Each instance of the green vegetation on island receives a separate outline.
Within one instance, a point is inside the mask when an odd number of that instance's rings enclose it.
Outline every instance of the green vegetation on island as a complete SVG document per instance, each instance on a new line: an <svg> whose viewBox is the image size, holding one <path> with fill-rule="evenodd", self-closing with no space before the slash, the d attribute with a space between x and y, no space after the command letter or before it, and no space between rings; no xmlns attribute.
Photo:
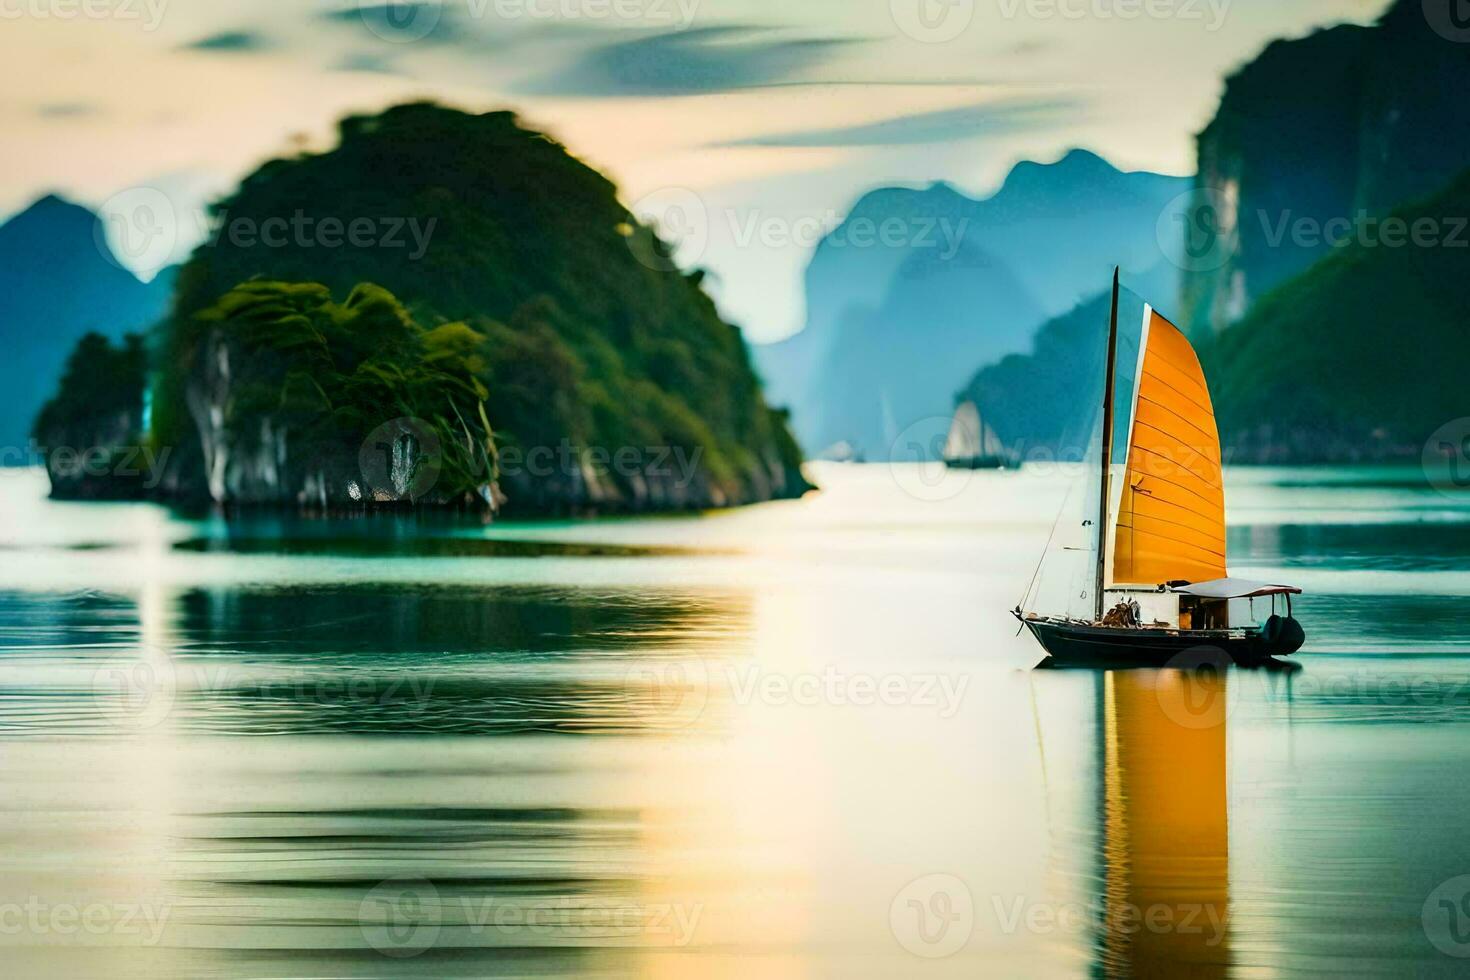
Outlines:
<svg viewBox="0 0 1470 980"><path fill-rule="evenodd" d="M1470 297L1463 285L1470 266L1470 171L1466 171L1443 192L1347 231L1326 259L1265 295L1246 318L1200 350L1211 384L1224 444L1237 462L1340 461L1397 456L1418 458L1428 437L1443 424L1466 414L1461 368L1470 356Z"/></svg>
<svg viewBox="0 0 1470 980"><path fill-rule="evenodd" d="M358 457L363 439L381 426L398 426L414 445L437 441L442 452L435 490L418 502L505 502L507 513L606 512L723 506L802 494L801 457L783 412L767 406L739 329L723 320L702 287L703 273L674 268L665 245L618 200L614 185L547 135L523 128L509 111L474 115L425 102L343 120L337 148L267 162L213 208L210 236L179 271L172 314L158 327L151 383L151 446L170 450L158 494L176 500L227 504L284 503L346 508L372 501Z"/></svg>
<svg viewBox="0 0 1470 980"><path fill-rule="evenodd" d="M213 499L255 503L302 503L328 507L343 501L462 503L489 502L495 475L494 439L485 411L483 337L460 323L445 323L429 331L418 325L392 295L376 285L359 284L340 305L321 284L251 281L237 287L175 328L170 337L169 364L178 366Z"/></svg>
<svg viewBox="0 0 1470 980"><path fill-rule="evenodd" d="M47 447L46 462L55 495L73 499L133 499L143 496L154 456L142 437L147 356L143 336L127 333L117 343L96 332L83 335L65 363L58 391L42 408L33 423L32 434L38 444Z"/></svg>

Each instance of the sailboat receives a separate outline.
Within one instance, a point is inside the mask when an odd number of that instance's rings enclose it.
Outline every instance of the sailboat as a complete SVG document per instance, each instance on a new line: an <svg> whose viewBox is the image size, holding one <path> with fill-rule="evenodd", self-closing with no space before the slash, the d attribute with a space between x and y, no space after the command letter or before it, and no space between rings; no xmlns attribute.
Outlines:
<svg viewBox="0 0 1470 980"><path fill-rule="evenodd" d="M1105 361L1102 408L1100 483L1091 516L1080 522L1091 543L1083 550L1096 561L1073 596L1091 606L1080 616L1071 603L1067 612L1048 614L1016 608L1013 613L1055 661L1163 662L1186 652L1218 651L1238 662L1257 662L1296 652L1305 640L1304 630L1292 614L1292 597L1302 593L1298 587L1230 578L1226 564L1225 503L1218 432L1208 388L1198 357L1183 333L1150 305L1143 304L1127 417L1117 417L1120 280L1115 270ZM1120 467L1114 447L1120 432L1126 432L1125 452Z"/></svg>
<svg viewBox="0 0 1470 980"><path fill-rule="evenodd" d="M1010 456L991 426L981 418L977 405L972 400L965 400L958 406L942 452L944 463L951 469L1003 469L1011 464Z"/></svg>

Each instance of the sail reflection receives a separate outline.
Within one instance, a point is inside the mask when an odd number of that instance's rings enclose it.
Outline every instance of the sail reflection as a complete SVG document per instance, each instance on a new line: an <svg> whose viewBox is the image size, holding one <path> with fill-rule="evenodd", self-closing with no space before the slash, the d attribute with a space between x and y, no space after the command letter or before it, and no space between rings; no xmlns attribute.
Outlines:
<svg viewBox="0 0 1470 980"><path fill-rule="evenodd" d="M1224 976L1232 965L1228 933L1229 857L1226 750L1227 674L1207 667L1196 670L1111 671L1099 679L1102 766L1101 905L1105 912L1097 950L1099 973L1106 976Z"/></svg>

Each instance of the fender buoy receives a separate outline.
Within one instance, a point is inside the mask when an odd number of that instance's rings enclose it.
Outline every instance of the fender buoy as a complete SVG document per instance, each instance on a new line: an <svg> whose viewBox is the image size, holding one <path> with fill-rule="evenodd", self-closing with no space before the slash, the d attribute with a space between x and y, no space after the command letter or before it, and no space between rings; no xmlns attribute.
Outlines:
<svg viewBox="0 0 1470 980"><path fill-rule="evenodd" d="M1293 653L1302 647L1305 641L1305 632L1300 623L1294 617L1287 617L1280 623L1280 628L1274 642L1277 652L1283 655Z"/></svg>
<svg viewBox="0 0 1470 980"><path fill-rule="evenodd" d="M1304 630L1298 621L1291 617L1284 617L1273 615L1262 626L1260 635L1261 641L1269 655L1286 655L1294 652L1302 646L1305 640Z"/></svg>

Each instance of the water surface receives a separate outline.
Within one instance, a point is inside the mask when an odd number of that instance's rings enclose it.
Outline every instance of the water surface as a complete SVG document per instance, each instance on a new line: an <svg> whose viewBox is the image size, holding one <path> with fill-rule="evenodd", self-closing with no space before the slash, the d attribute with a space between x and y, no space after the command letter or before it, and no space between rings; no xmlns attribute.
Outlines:
<svg viewBox="0 0 1470 980"><path fill-rule="evenodd" d="M1232 573L1299 583L1309 640L1294 671L1032 671L1039 652L1006 614L1024 592L1067 484L1047 472L935 475L877 467L826 467L821 496L702 517L491 525L448 521L187 520L150 505L51 504L37 472L0 472L0 951L10 975L144 977L797 977L1388 974L1460 975L1470 940L1470 782L1470 501L1436 493L1412 470L1248 470L1229 473Z"/></svg>

